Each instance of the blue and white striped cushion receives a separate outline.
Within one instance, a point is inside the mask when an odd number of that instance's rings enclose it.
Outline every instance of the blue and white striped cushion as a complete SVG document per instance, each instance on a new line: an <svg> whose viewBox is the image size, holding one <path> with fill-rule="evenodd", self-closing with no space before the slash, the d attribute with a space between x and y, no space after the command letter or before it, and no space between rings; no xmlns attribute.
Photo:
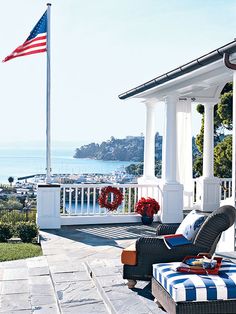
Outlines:
<svg viewBox="0 0 236 314"><path fill-rule="evenodd" d="M180 262L168 263L161 263L153 265L153 276L167 291L172 297L175 302L192 301L222 300L236 299L236 264L229 261L223 261L218 275L204 275L190 274L178 272L177 273L174 269L179 266Z"/></svg>

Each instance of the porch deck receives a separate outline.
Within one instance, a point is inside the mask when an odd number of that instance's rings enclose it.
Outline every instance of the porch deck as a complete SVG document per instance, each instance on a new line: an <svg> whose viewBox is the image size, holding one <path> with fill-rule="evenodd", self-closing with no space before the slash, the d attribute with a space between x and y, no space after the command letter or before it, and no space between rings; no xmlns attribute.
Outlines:
<svg viewBox="0 0 236 314"><path fill-rule="evenodd" d="M42 246L44 254L47 258L52 279L62 313L163 313L156 305L150 292L150 285L146 282L139 282L133 291L127 288L122 277L122 266L120 260L121 250L141 236L151 236L155 234L155 228L138 224L121 224L123 225L75 226L68 226L58 230L42 232Z"/></svg>
<svg viewBox="0 0 236 314"><path fill-rule="evenodd" d="M41 231L42 241L43 257L17 261L1 263L0 274L0 288L2 285L1 301L1 312L8 313L42 313L52 314L57 313L155 313L166 313L157 307L150 292L150 285L146 282L139 282L134 290L129 290L125 285L122 275L122 266L120 262L120 256L122 248L127 246L141 236L151 236L155 234L155 226L146 226L139 224L112 225L68 226L57 230ZM226 254L232 260L236 261L236 252ZM18 287L18 291L14 292Z"/></svg>

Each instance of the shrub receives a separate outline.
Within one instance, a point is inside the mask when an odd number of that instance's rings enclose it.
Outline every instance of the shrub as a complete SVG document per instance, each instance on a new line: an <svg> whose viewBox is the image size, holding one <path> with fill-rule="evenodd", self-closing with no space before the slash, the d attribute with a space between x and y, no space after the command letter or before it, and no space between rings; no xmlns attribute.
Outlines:
<svg viewBox="0 0 236 314"><path fill-rule="evenodd" d="M36 222L36 210L32 210L28 211L22 210L21 211L15 210L11 211L5 210L0 210L0 222L2 222L11 223L13 226L19 222L25 221Z"/></svg>
<svg viewBox="0 0 236 314"><path fill-rule="evenodd" d="M11 210L19 210L23 208L23 206L18 200L14 198L10 198L6 203L6 209Z"/></svg>
<svg viewBox="0 0 236 314"><path fill-rule="evenodd" d="M38 229L36 224L31 222L19 222L17 225L17 230L16 228L19 237L21 238L22 242L28 242L26 243L32 242L32 241L38 234Z"/></svg>
<svg viewBox="0 0 236 314"><path fill-rule="evenodd" d="M0 242L7 242L7 240L11 238L13 234L12 229L12 225L9 223L0 222Z"/></svg>
<svg viewBox="0 0 236 314"><path fill-rule="evenodd" d="M19 211L1 211L0 216L0 220L1 222L10 223L13 225L14 225L19 222L23 221L27 221L26 220L25 214Z"/></svg>

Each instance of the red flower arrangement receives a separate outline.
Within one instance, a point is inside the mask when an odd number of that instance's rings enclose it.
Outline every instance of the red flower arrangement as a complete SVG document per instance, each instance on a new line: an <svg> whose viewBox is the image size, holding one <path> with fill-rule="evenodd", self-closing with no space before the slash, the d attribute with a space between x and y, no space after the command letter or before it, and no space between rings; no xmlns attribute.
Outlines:
<svg viewBox="0 0 236 314"><path fill-rule="evenodd" d="M98 200L98 202L101 208L105 207L106 208L110 211L113 211L117 209L121 204L123 199L123 195L119 189L111 186L107 186L107 187L102 188ZM114 194L114 200L111 202L108 201L110 192Z"/></svg>
<svg viewBox="0 0 236 314"><path fill-rule="evenodd" d="M136 213L140 214L142 216L147 216L152 218L154 214L155 214L160 210L160 206L158 202L153 198L147 197L149 198L145 198L143 197L136 203L135 208Z"/></svg>

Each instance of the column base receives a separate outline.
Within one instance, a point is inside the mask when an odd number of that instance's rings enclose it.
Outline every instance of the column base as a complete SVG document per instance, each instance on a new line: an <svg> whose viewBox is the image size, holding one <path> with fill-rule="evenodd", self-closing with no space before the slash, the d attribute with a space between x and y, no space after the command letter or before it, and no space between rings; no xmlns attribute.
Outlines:
<svg viewBox="0 0 236 314"><path fill-rule="evenodd" d="M54 218L56 217L40 217L37 213L36 218L37 225L38 225L40 229L60 229L61 227L61 219L60 217Z"/></svg>
<svg viewBox="0 0 236 314"><path fill-rule="evenodd" d="M220 182L221 182L219 178L215 177L208 178L200 177L197 182L197 204L199 205L199 209L203 211L210 212L211 212L220 207Z"/></svg>
<svg viewBox="0 0 236 314"><path fill-rule="evenodd" d="M183 185L177 182L169 182L171 183L166 182L161 184L160 185L162 192L163 199L162 200L160 217L162 222L165 223L177 223L182 221L183 219Z"/></svg>
<svg viewBox="0 0 236 314"><path fill-rule="evenodd" d="M47 185L39 185L37 191L37 213L36 220L37 224L40 229L58 229L61 227L60 206L60 185L49 185L45 184Z"/></svg>

